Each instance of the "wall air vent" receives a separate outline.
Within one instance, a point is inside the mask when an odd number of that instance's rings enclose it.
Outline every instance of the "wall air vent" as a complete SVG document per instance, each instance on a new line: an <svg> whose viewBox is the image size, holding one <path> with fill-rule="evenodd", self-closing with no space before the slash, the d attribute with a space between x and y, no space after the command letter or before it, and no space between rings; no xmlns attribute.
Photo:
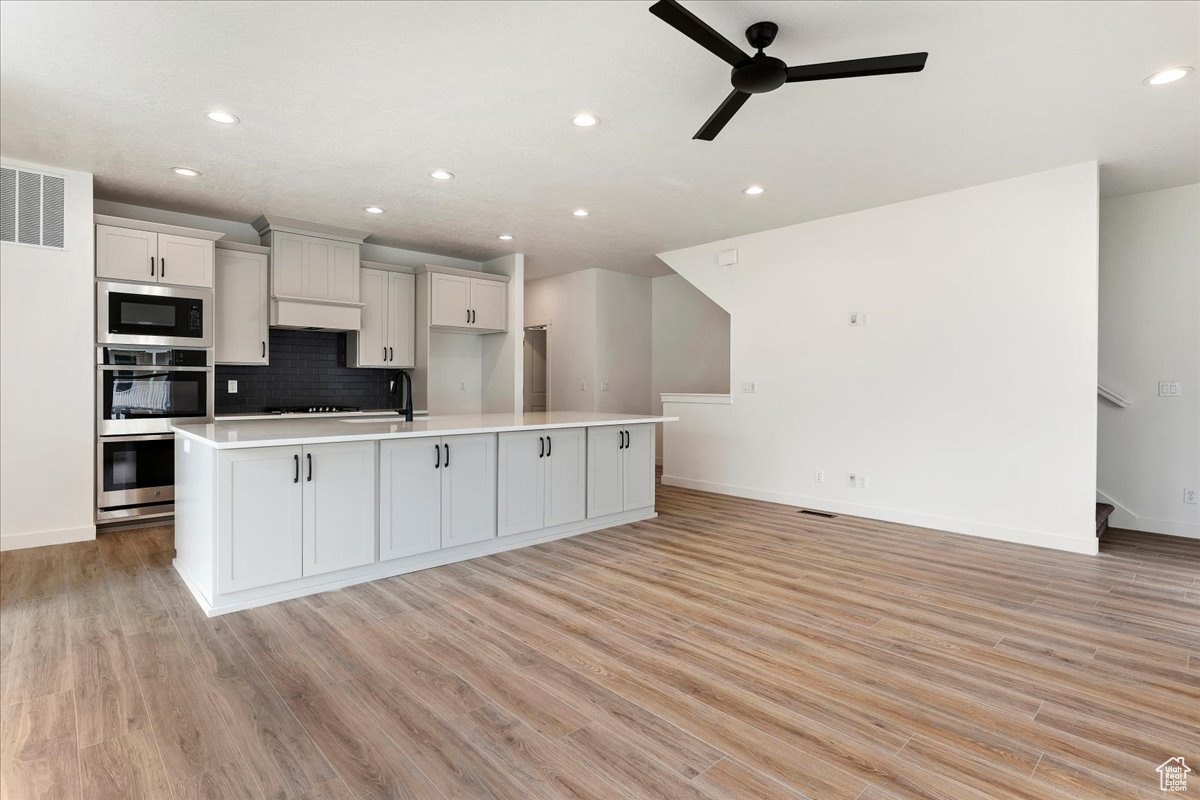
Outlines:
<svg viewBox="0 0 1200 800"><path fill-rule="evenodd" d="M57 175L6 166L0 166L0 241L62 250L65 246L65 177Z"/></svg>

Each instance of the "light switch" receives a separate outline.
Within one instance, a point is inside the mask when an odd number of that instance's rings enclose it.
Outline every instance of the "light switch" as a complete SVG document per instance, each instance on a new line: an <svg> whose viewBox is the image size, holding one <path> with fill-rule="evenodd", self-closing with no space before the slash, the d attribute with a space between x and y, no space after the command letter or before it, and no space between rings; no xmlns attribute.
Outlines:
<svg viewBox="0 0 1200 800"><path fill-rule="evenodd" d="M237 380L231 380L233 379L227 381L227 392L230 394L234 394L238 392L238 384Z"/></svg>
<svg viewBox="0 0 1200 800"><path fill-rule="evenodd" d="M757 387L756 382L750 381L742 383L742 392L749 394L757 392Z"/></svg>
<svg viewBox="0 0 1200 800"><path fill-rule="evenodd" d="M601 384L601 392L605 392L609 391L609 383L606 381L602 381Z"/></svg>
<svg viewBox="0 0 1200 800"><path fill-rule="evenodd" d="M1177 382L1160 381L1158 384L1158 395L1161 397L1176 397L1181 396L1181 384Z"/></svg>
<svg viewBox="0 0 1200 800"><path fill-rule="evenodd" d="M729 250L719 252L717 256L717 261L719 266L735 266L738 262L738 249L731 249Z"/></svg>

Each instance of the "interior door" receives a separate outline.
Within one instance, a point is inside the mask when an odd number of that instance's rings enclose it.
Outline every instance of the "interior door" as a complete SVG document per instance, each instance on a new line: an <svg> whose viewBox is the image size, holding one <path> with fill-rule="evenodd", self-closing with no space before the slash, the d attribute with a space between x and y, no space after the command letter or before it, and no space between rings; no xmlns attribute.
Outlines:
<svg viewBox="0 0 1200 800"><path fill-rule="evenodd" d="M379 557L381 561L437 550L441 547L441 531L442 451L440 438L418 438L380 441Z"/></svg>
<svg viewBox="0 0 1200 800"><path fill-rule="evenodd" d="M430 310L430 324L434 326L469 328L469 318L470 280L466 277L431 272L430 279L431 305Z"/></svg>
<svg viewBox="0 0 1200 800"><path fill-rule="evenodd" d="M363 269L361 277L361 295L363 304L361 316L361 329L357 333L357 366L381 367L389 366L387 349L388 344L389 316L389 272L371 269Z"/></svg>
<svg viewBox="0 0 1200 800"><path fill-rule="evenodd" d="M310 576L372 563L376 560L376 533L375 520L376 500L375 441L356 441L311 445L303 447L303 575Z"/></svg>
<svg viewBox="0 0 1200 800"><path fill-rule="evenodd" d="M543 329L526 329L523 338L523 358L524 362L523 373L523 407L525 412L547 412L547 332Z"/></svg>
<svg viewBox="0 0 1200 800"><path fill-rule="evenodd" d="M654 504L654 481L655 477L653 425L649 424L628 426L627 446L623 451L623 507L626 511L644 508Z"/></svg>
<svg viewBox="0 0 1200 800"><path fill-rule="evenodd" d="M415 275L392 272L388 277L389 311L388 327L389 333L389 367L411 367L415 365Z"/></svg>
<svg viewBox="0 0 1200 800"><path fill-rule="evenodd" d="M496 434L473 434L443 437L442 494L442 547L451 547L493 538L496 534Z"/></svg>
<svg viewBox="0 0 1200 800"><path fill-rule="evenodd" d="M216 507L221 510L218 579L218 592L223 593L243 590L302 577L302 490L299 447L269 447L230 450L219 454L220 496Z"/></svg>
<svg viewBox="0 0 1200 800"><path fill-rule="evenodd" d="M544 528L584 520L586 513L586 428L567 428L545 430L547 441L547 455L545 459Z"/></svg>
<svg viewBox="0 0 1200 800"><path fill-rule="evenodd" d="M499 331L507 329L507 284L498 281L470 279L471 289L470 307L472 311L472 327Z"/></svg>
<svg viewBox="0 0 1200 800"><path fill-rule="evenodd" d="M158 279L160 283L211 288L213 284L214 243L210 240L165 234L158 234L158 254L159 258Z"/></svg>
<svg viewBox="0 0 1200 800"><path fill-rule="evenodd" d="M613 425L587 428L587 516L591 518L620 512L624 510L622 477L623 455L623 429Z"/></svg>
<svg viewBox="0 0 1200 800"><path fill-rule="evenodd" d="M497 529L500 536L516 534L544 527L546 444L546 431L522 431L498 434L498 466Z"/></svg>
<svg viewBox="0 0 1200 800"><path fill-rule="evenodd" d="M236 364L251 365L268 363L268 282L266 256L233 250L219 249L215 253L214 302L215 331L214 336L215 362L219 364Z"/></svg>
<svg viewBox="0 0 1200 800"><path fill-rule="evenodd" d="M158 233L100 225L96 225L96 277L145 282L155 282L157 278Z"/></svg>

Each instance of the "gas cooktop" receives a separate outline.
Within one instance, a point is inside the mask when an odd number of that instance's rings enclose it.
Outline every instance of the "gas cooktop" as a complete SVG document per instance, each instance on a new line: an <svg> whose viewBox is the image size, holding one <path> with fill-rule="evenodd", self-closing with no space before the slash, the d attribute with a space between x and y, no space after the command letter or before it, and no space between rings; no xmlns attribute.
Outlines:
<svg viewBox="0 0 1200 800"><path fill-rule="evenodd" d="M352 413L361 411L361 407L350 406L328 405L315 405L311 406L295 406L275 407L266 409L267 413L283 415L285 414Z"/></svg>

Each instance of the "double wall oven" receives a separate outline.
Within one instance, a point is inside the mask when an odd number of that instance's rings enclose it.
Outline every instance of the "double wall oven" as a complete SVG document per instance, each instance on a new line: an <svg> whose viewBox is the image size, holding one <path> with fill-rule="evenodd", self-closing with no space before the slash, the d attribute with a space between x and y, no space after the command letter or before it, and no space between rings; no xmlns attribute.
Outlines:
<svg viewBox="0 0 1200 800"><path fill-rule="evenodd" d="M212 357L212 293L206 290L98 281L97 286L97 360L96 373L97 445L97 521L104 522L173 514L174 506L174 439L170 425L209 422L213 418L214 384Z"/></svg>

